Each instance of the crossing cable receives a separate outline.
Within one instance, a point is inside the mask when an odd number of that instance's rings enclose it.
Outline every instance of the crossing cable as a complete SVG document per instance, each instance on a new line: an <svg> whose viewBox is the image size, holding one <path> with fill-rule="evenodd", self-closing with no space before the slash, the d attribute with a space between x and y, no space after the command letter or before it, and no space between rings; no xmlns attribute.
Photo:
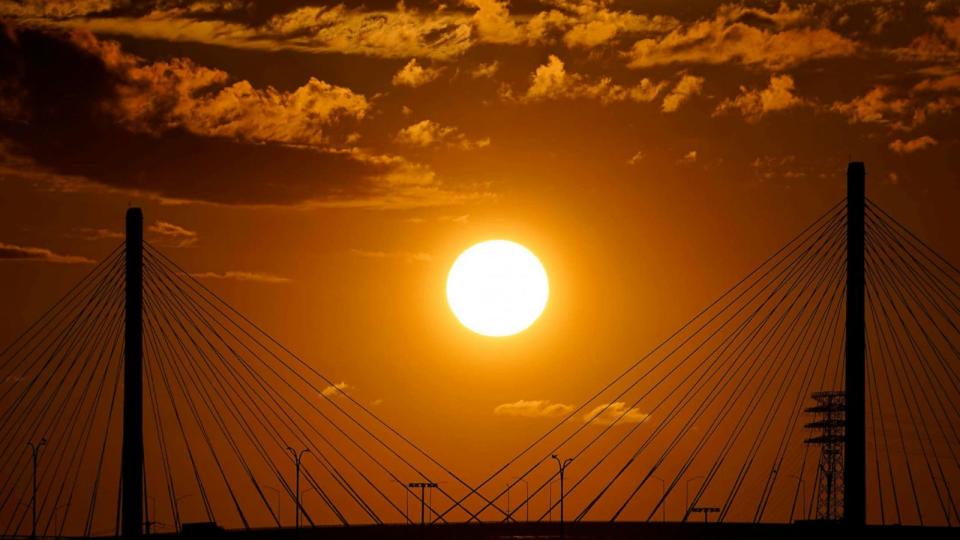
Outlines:
<svg viewBox="0 0 960 540"><path fill-rule="evenodd" d="M104 305L104 290L110 290L109 283L105 278L92 293L77 316L71 319L56 341L54 349L42 352L47 358L38 372L27 386L17 397L13 406L7 412L4 417L9 419L11 413L19 409L17 416L4 426L0 433L9 443L0 453L0 457L9 453L3 460L0 470L7 470L11 464L10 460L17 457L16 447L36 438L47 411L59 395L53 391L39 406L35 406L58 373L62 375L54 388L60 388L76 364L77 358L71 355L85 329L90 325L95 313L100 314ZM0 486L0 492L7 492L0 505L3 509L9 501L14 492L10 487L10 480L15 487L25 475L25 468L20 467L16 475L8 475ZM66 370L48 369L58 352L64 358L73 358ZM37 391L24 407L19 407L34 385L45 372L47 376ZM30 419L29 415L35 412L34 419L26 426L27 436L12 437L21 423Z"/></svg>
<svg viewBox="0 0 960 540"><path fill-rule="evenodd" d="M673 409L666 417L627 463L605 487L599 495L578 515L577 520L581 520L603 494L634 460L639 454L670 422L675 415L689 402L699 389L706 376L714 366L718 364L720 358L739 335L759 312L755 310L747 319L740 323L738 328L711 351L700 365L705 365L704 371L681 399L675 404ZM574 456L575 459L600 438L629 411L637 407L641 401L678 369L689 360L707 343L732 321L736 320L737 316L767 289L775 281L770 281L707 337L681 360L679 364L667 373L636 401L622 413ZM574 492L596 469L610 454L614 450L620 446L640 425L636 423L600 461L593 464L586 474L580 477L567 494ZM666 392L666 396L649 412L652 416L658 409L697 372L696 368L680 381L673 389ZM790 264L773 279L782 278L780 283L781 287L793 273L784 276L784 272L791 269L795 271L804 265ZM552 476L528 497L527 502L551 482ZM552 509L551 507L541 516L540 520L547 516ZM615 397L613 401L619 400L623 395ZM679 349L678 346L671 354Z"/></svg>
<svg viewBox="0 0 960 540"><path fill-rule="evenodd" d="M119 339L121 324L120 294L114 297L115 303L113 313L107 315L99 335L93 338L84 363L94 362L94 351L99 352L85 384L80 384L81 394L71 411L65 410L68 402L66 398L57 416L65 419L66 432L62 438L62 451L54 453L57 457L55 467L48 469L51 482L60 476L61 465L67 463L63 473L64 481L51 505L51 515L41 533L46 536L63 494L70 471L74 471L74 486L80 472L77 458L85 455L89 437L89 427L98 410L103 388L109 372L109 362L104 363L105 354L109 347ZM83 422L78 422L87 396L102 363L105 367L96 388L90 410ZM73 441L73 434L78 426L83 426L78 433L82 443L75 445L69 461L65 461L68 441ZM47 491L38 510L38 515L42 514L47 505L51 493ZM49 433L61 433L61 430L51 427ZM68 393L73 395L73 389Z"/></svg>
<svg viewBox="0 0 960 540"><path fill-rule="evenodd" d="M952 317L944 311L940 303L931 297L931 293L938 296L942 302L946 303L960 315L960 309L953 304L946 292L950 289L936 277L923 262L919 261L909 248L909 241L897 233L882 217L875 217L877 232L881 238L892 243L891 251L896 252L902 264L901 268L906 268L910 273L918 287L930 304L934 305L938 313L950 326L959 337L960 331ZM954 342L933 319L923 302L917 302L924 310L943 341L948 345L955 356L960 358L960 350L955 346ZM953 386L955 392L960 393L960 387L952 370L942 355L938 354L937 358ZM909 261L903 259L904 255L908 257ZM935 351L940 352L938 347Z"/></svg>
<svg viewBox="0 0 960 540"><path fill-rule="evenodd" d="M189 297L185 296L191 311L197 315L197 319L199 319L203 325L207 327L217 340L229 349L234 356L250 373L254 375L256 380L256 375L254 371L250 369L243 357L231 346L227 342L208 321L208 317L204 317L202 313L200 312L196 303L188 299ZM362 501L353 489L347 484L343 484L344 480L328 461L322 452L317 448L323 467L333 476L336 481L341 482L341 486L352 496L356 498L358 503L362 509L367 510L371 518L378 522L380 522L378 517L372 511L366 503ZM248 403L248 408L261 425L269 433L274 432L274 440L277 444L279 449L284 453L288 445L286 442L282 441L282 437L270 419L266 420L269 425L263 423L262 417L268 417L262 409L257 405L257 412L253 412ZM319 485L315 485L313 489L316 489L332 512L345 524L345 518L342 513L336 508L331 499L328 498L323 490ZM177 309L182 310L186 310L187 308L183 301L179 298L175 291L171 290L168 285L172 285L179 290L177 292L184 293L179 289L179 285L172 283L162 285L167 289L170 294L169 296L176 301L178 305ZM206 339L206 332L201 332L198 328L198 332L206 340L208 345L216 354L225 367L229 365L226 360L222 355L210 341ZM251 394L247 389L246 386L238 376L234 373L235 379L241 384L237 385L244 391L248 400L255 402L254 397L259 394L255 393ZM282 476L277 471L278 479L287 489L292 496L292 492ZM210 365L223 377L223 372L215 364ZM272 393L273 389L267 390L261 383L261 387L265 392ZM169 276L161 276L160 280L169 279ZM239 410L234 401L232 406L235 410ZM184 317L193 317L187 313L183 313ZM353 466L352 462L347 459L347 463ZM285 425L284 427L289 430L291 426ZM329 445L336 450L336 445ZM308 520L312 521L308 514ZM257 442L254 438L253 443ZM267 403L268 411L270 409ZM284 410L281 406L280 410ZM312 477L308 478L312 481ZM218 325L223 325L218 322ZM233 372L228 369L228 372ZM295 429L290 431L297 431ZM163 271L158 269L158 271ZM266 402L261 399L261 401Z"/></svg>
<svg viewBox="0 0 960 540"><path fill-rule="evenodd" d="M911 318L924 337L929 349L933 352L941 367L946 371L948 367L948 363L936 342L927 331L926 326L921 321L904 296L903 291L907 293L911 302L922 310L926 318L938 332L944 341L952 345L950 340L937 323L924 301L933 302L924 286L924 282L920 280L899 253L895 253L903 266L899 266L891 259L892 255L886 251L886 247L881 244L881 249L889 264L880 263L892 289L896 291ZM945 387L939 377L935 376L929 362L919 362L931 386L939 386L941 392L934 393L954 436L955 441L960 445L960 437L957 433L956 428L950 420L946 405L943 401L942 394L948 394L949 390ZM960 410L955 402L949 401L953 408L954 413L960 416ZM912 341L913 347L918 358L922 356L916 343ZM910 276L903 271L904 267L909 269ZM953 390L960 394L960 390L955 385ZM956 456L953 456L954 461L960 463ZM924 297L918 298L917 291ZM907 333L908 337L913 338L913 334ZM930 407L931 412L935 412L935 408ZM950 445L951 455L954 447ZM907 330L905 323L901 325Z"/></svg>
<svg viewBox="0 0 960 540"><path fill-rule="evenodd" d="M33 421L28 425L26 430L30 432L25 439L19 437L10 439L9 448L13 448L37 437L37 432L53 432L63 418L62 412L77 386L77 382L86 370L87 364L81 364L81 368L76 377L65 393L51 391L46 399L41 403L38 414L34 415ZM54 388L58 390L64 389L70 373L77 364L81 354L86 345L81 339L82 331L73 332L74 326L68 331L64 331L68 341L61 352L64 361L73 358L66 370L50 370L48 380L43 384L30 404L21 411L23 420L27 420L30 413L34 411L33 403L44 395L49 382L59 374L63 375ZM76 326L82 330L86 330L88 322L101 313L98 308L108 305L102 302L105 296L99 296L94 307L95 313L87 314L80 318L75 319L71 322L82 321ZM3 504L4 505L13 493L21 478L25 476L25 468L20 468L15 478L14 483ZM47 411L55 404L60 395L64 395L64 399L52 415L47 415ZM57 439L53 448L56 456L65 443L62 439ZM6 470L7 466L17 463L6 460L0 470ZM0 490L6 491L10 477L8 477ZM18 530L25 516L24 514L14 530ZM15 458L18 454L13 452L8 458ZM45 429L41 428L45 423L49 424ZM23 504L20 498L17 504ZM78 343L81 349L77 350ZM18 423L14 421L12 425Z"/></svg>
<svg viewBox="0 0 960 540"><path fill-rule="evenodd" d="M215 328L209 325L208 320L213 317L208 316L204 317L199 310L202 310L202 306L200 306L194 302L190 301L191 308L197 313L198 317L207 327L214 334L217 339L231 350L235 357L254 377L260 385L261 388L265 390L268 395L278 394L272 387L268 388L263 385L263 380L249 365L237 351L233 349L219 333ZM349 484L346 480L336 469L332 464L328 462L322 452L319 455L323 461L322 464L327 471L333 476L336 481L340 483L344 490L348 492L368 515L377 523L382 523L382 522L372 509ZM371 482L362 471L356 468L352 460L343 455L336 446L325 439L322 434L320 434L321 438L335 451L339 454L341 458L370 484L373 489L377 490L385 500L391 503L393 502L383 494L376 485ZM173 286L183 295L187 295L187 293L181 289L179 285L173 282L169 276L165 275L163 278L172 281L168 284ZM334 507L330 508L338 517L343 522L345 519L340 511ZM289 414L286 413L286 408L279 406L274 398L275 407L272 409L280 409L289 418ZM232 334L229 329L217 321L218 326L225 329L228 334L236 340L236 336ZM302 435L307 436L291 418L291 423L296 429L291 431L295 431L299 430ZM173 298L177 298L177 295L171 290L169 295ZM286 443L282 443L280 447L281 451L285 451ZM315 443L311 442L311 444L319 453L319 448ZM286 402L287 408L292 408L297 409L288 402ZM318 489L318 493L322 493L322 489L317 485L313 488ZM310 425L310 423L300 415L304 422ZM271 428L265 428L269 430L275 428L270 421ZM241 341L237 341L242 345L246 348L246 345ZM246 386L241 384L240 386L246 391ZM286 429L290 429L290 425L285 425ZM225 362L225 359L221 357L221 362ZM270 405L264 402L267 406L270 410ZM204 310L203 313L210 314ZM395 505L394 506L395 509L399 510ZM259 415L255 417L259 419ZM389 470L385 469L389 474ZM308 436L307 440L310 440ZM332 505L332 499L330 504Z"/></svg>
<svg viewBox="0 0 960 540"><path fill-rule="evenodd" d="M245 458L219 410L215 407L211 393L204 381L213 386L213 392L219 395L230 413L245 432L250 426L237 415L236 403L227 403L220 393L221 389L190 361L191 356L185 348L181 348L181 355L172 355L177 360L170 366L179 371L181 379L190 378L199 391L197 395L210 413L212 417L254 488L257 494L279 527L279 521ZM157 303L151 305L155 315L158 313L172 333L176 333L171 318L190 342L191 348L203 362L209 365L210 361L202 347L184 325L185 321L191 324L196 335L206 338L187 314L171 307L166 301L166 295L156 288L156 283L147 277L148 291L154 296ZM246 433L258 452L262 450L262 445L258 448L257 438ZM278 470L272 460L266 459L268 465L276 472ZM241 517L245 527L250 528L245 517ZM178 336L177 343L183 343L183 339ZM161 335L166 334L161 324ZM168 312L172 312L173 317L168 317ZM238 510L239 515L243 516L243 512ZM222 387L222 381L217 380Z"/></svg>
<svg viewBox="0 0 960 540"><path fill-rule="evenodd" d="M829 367L828 359L834 350L843 299L846 288L845 283L841 281L834 290L826 310L827 316L823 317L817 331L816 344L813 348L813 362L808 362L792 411L792 416L785 425L770 474L765 482L759 503L755 513L754 522L761 522L783 466L791 436L797 431L803 401L809 393L816 375L820 370L821 359L824 361L824 374ZM804 451L803 461L801 462L798 489L802 480L802 475L808 452ZM791 507L789 521L793 521L793 513L795 508L797 495L795 494Z"/></svg>
<svg viewBox="0 0 960 540"><path fill-rule="evenodd" d="M707 435L701 438L695 450L685 464L671 485L671 490L692 464L695 458L706 446L707 440L719 429L722 420L726 415L726 411L732 410L733 406L752 384L741 384L736 397L728 401L714 419ZM686 508L684 520L688 519L692 507L696 505L708 487L729 451L734 441L742 432L747 419L744 415L740 420L732 435L724 445L719 458L714 464L704 481L699 488L693 499L691 507ZM773 382L779 374L784 364L778 365L775 372L772 362L761 379L748 403L757 403L770 387L767 381ZM786 317L792 310L800 295L795 295L791 304L784 312L764 340L763 348L754 355L759 359L770 340L774 339ZM830 264L831 259L827 259L826 265L821 261L821 267L808 277L807 286L825 273L829 273L834 266ZM733 497L729 497L721 512L721 521L729 509ZM784 339L790 332L780 334L779 342L784 344ZM805 306L793 321L796 322L805 310ZM764 421L761 431L765 433L767 421ZM810 317L804 326L805 332L812 318ZM735 495L735 491L731 491L731 495ZM777 354L771 357L776 358Z"/></svg>
<svg viewBox="0 0 960 540"><path fill-rule="evenodd" d="M879 364L883 368L884 378L891 404L901 446L904 456L907 455L903 430L900 420L901 417L893 391L893 379L890 373L888 358L890 354L889 347L878 318L878 310L870 309L872 324L878 338ZM914 504L917 515L922 526L923 519L912 468L909 459L905 459L905 463ZM876 285L872 283L873 280L867 279L866 298L870 305L881 305L874 290Z"/></svg>
<svg viewBox="0 0 960 540"><path fill-rule="evenodd" d="M593 402L629 374L689 328L704 315L709 312L742 285L751 279L771 262L777 259L785 252L792 253L796 248L790 249L798 240L802 240L812 231L817 231L842 212L844 200L836 204L745 276L724 292L673 333L636 361L607 384L569 413L559 422L553 426L473 488L467 495L460 499L461 502L484 487L514 463L529 452L560 427L575 417L589 404ZM588 423L592 423L596 418L605 413L611 404L617 401L615 397L600 409ZM543 459L532 468L508 485L507 489L511 489L534 469L541 464ZM493 500L501 497L505 490ZM585 426L581 426L577 432ZM549 455L545 459L549 459Z"/></svg>
<svg viewBox="0 0 960 540"><path fill-rule="evenodd" d="M178 387L184 397L192 416L211 455L232 502L235 510L245 529L249 529L249 524L237 497L236 491L228 478L222 462L216 451L210 434L201 418L201 412L194 399L184 378L184 374L180 367L178 353L174 352L167 357L168 361L173 359L168 366ZM170 340L166 343L176 343L181 351L186 351L186 345L179 334L175 334L176 340ZM153 300L148 295L144 300L149 313L154 313ZM160 335L166 339L170 339L162 332L162 326L157 325L161 331ZM226 438L230 434L224 433Z"/></svg>
<svg viewBox="0 0 960 540"><path fill-rule="evenodd" d="M173 275L193 291L225 319L290 371L300 380L306 384L323 398L339 412L356 425L382 447L401 461L414 472L425 478L429 477L399 453L393 446L389 445L358 420L348 413L337 403L287 363L271 349L265 346L254 338L245 327L231 318L216 304L200 292L204 291L212 296L221 304L280 348L300 363L305 364L301 359L285 348L274 339L213 293L197 280L185 272L162 253L146 244L149 249L164 259L160 262L164 265L170 264L166 269L169 275ZM372 417L434 463L434 459L411 443L346 393L340 390L340 394L347 398L349 402L359 407ZM312 401L308 400L285 378L278 375L279 379L306 401L313 410L322 416L327 417ZM307 364L308 370L314 373L331 386L335 384ZM356 446L376 463L380 463L361 445ZM442 487L438 487L439 492L450 500L455 500ZM340 431L345 437L350 438L336 423L331 421L331 425ZM468 509L458 505L472 517L477 516ZM419 499L417 494L404 485L406 490ZM268 363L264 362L265 366L272 370ZM460 479L453 475L458 482L463 483ZM258 356L253 356L262 361ZM184 279L184 275L190 280Z"/></svg>
<svg viewBox="0 0 960 540"><path fill-rule="evenodd" d="M905 363L903 359L906 355L905 348L900 340L896 339L892 318L887 319L889 333L897 346L901 376L899 376L901 392L906 397L903 387L906 386L910 390L911 403L919 403L914 386L911 384L910 373L919 384L919 378L913 363ZM923 429L927 439L933 448L933 442L926 418L921 411L920 416L920 426L914 425L925 461L942 510L949 526L951 519L942 495L919 430ZM875 270L879 277L878 285L890 305L895 305L891 290L895 290L900 300L900 304L905 307L916 323L920 324L910 306L903 297L900 288L890 281L889 270L881 259ZM896 315L918 362L925 365L925 360L900 310L890 309ZM956 505L940 461L933 449L934 457L951 508L957 517ZM928 392L921 392L924 402L932 413L937 426L945 438L946 433L936 414L936 410L930 402ZM948 445L952 456L956 460L952 445ZM886 316L885 305L880 304Z"/></svg>
<svg viewBox="0 0 960 540"><path fill-rule="evenodd" d="M759 305L738 327L707 355L706 360L714 358L693 385L677 403L655 430L627 462L616 475L579 515L577 519L582 519L592 507L620 475L624 473L629 466L646 447L672 420L706 383L708 374L714 365L720 366L719 361L723 355L728 353L729 348L760 312L767 301L791 279L795 279L798 270L807 268L807 263L799 263L802 259L798 258L791 264L784 265L784 269L748 300L740 308L715 330L698 346L680 362L685 363L704 345L725 328L728 323L735 320L745 308L751 305L769 287L779 279L779 283L764 302ZM674 389L667 392L667 396L654 409L658 408L671 395L682 387L695 372L691 372L686 378L676 385ZM750 343L744 340L737 348L742 349ZM586 475L579 479L575 487L585 480ZM810 252L804 251L801 257L806 257ZM635 426L631 431L635 430L640 426ZM632 406L639 405L639 401ZM622 508L627 507L625 502Z"/></svg>
<svg viewBox="0 0 960 540"><path fill-rule="evenodd" d="M757 298L773 284L779 284L767 296L733 334L728 337L729 343L721 343L725 355L728 351L729 345L739 338L740 333L761 313L761 309L775 296L778 290L784 288L786 284L796 280L809 270L809 263L815 259L810 258L811 250L825 238L829 238L833 231L839 228L840 224L833 222L829 227L819 232L812 242L807 242L801 246L808 246L792 262L788 259L783 261L784 268L770 280L742 306L719 328L712 333L717 334L728 322L736 319L745 307L752 305ZM655 465L620 506L612 519L616 520L626 508L630 501L660 466ZM681 409L678 405L670 415L635 453L628 464L634 460L662 429L678 414ZM758 325L752 329L736 348L733 354L740 354L754 342L763 325ZM705 384L702 377L697 382L697 387L691 389L687 394L691 399L699 390L699 385ZM731 368L729 366L722 380L729 380ZM666 490L658 503L658 507L669 495ZM681 434L689 429L691 417L686 426L681 429ZM675 438L670 447L676 446L678 439ZM719 393L714 391L709 394L715 398ZM771 271L780 267L780 262ZM627 469L623 468L619 474L623 473ZM766 274L760 279L767 279ZM782 296L780 303L786 298ZM662 462L664 455L658 462ZM671 484L671 491L675 485ZM609 484L604 490L609 489Z"/></svg>
<svg viewBox="0 0 960 540"><path fill-rule="evenodd" d="M658 345L588 400L584 402L574 411L513 459L506 466L510 464L532 448L594 400L616 384L642 363L668 344L686 329L693 326L695 322L718 305L750 279L766 267L770 266L750 286L745 288L727 303L698 328L667 353L661 360L651 367L619 394L598 408L597 412L575 431L567 437L509 485L508 489L519 483L519 479L528 475L545 461L549 459L549 455L555 452L603 414L611 404L617 402L628 392L652 373L674 354L679 351L703 330L711 325L732 306L736 305L744 296L792 257L801 248L806 245L810 237L820 238L831 228L835 226L834 220L841 214L832 210L817 220L803 232L788 243L757 267L746 277L742 279L689 321L680 329ZM719 328L715 330L697 346L695 350L687 355L681 362L685 363L722 328L736 317L741 311L761 294L770 284L759 291ZM631 408L626 409L592 441L591 445L627 413ZM526 503L544 488L556 475L556 473L527 497ZM780 261L770 265L779 255L783 255ZM791 248L798 239L804 241ZM539 519L543 519L549 512L548 509ZM680 368L678 364L670 373ZM580 479L571 491L584 479ZM778 277L784 275L782 269ZM584 517L582 511L578 519ZM830 219L822 221L828 215Z"/></svg>
<svg viewBox="0 0 960 540"><path fill-rule="evenodd" d="M215 392L225 404L238 424L254 447L282 485L287 486L284 478L264 447L253 433L252 429L247 422L237 415L240 408L227 391L223 383L225 376L223 371L213 363L200 346L194 341L194 346L198 351L205 362L217 375L212 379L218 383L211 383ZM209 340L206 332L203 332L176 294L164 284L158 285L152 282L153 286L163 286L168 294L157 293L158 298L166 305L166 311L171 311L180 316L174 320L187 320L193 328L195 333L203 338L209 348L225 366L226 360L217 348ZM264 426L259 408L255 413L249 406L249 402L241 397L241 401L247 405L247 409L251 411L253 417L270 433L272 429ZM342 518L342 514L325 495L321 488L318 492L334 513ZM279 519L273 511L268 501L262 496L262 500L278 526L280 525ZM287 445L278 439L273 438L280 451L285 451ZM215 329L211 329L215 337L229 347L216 332ZM313 525L313 518L304 510L307 519ZM251 476L253 482L262 495L256 480ZM168 296L176 305L165 301ZM204 374L204 379L210 382L210 377ZM248 400L253 397L246 391ZM246 386L241 383L240 387L246 390ZM205 322L204 318L200 317L201 321ZM166 320L169 327L170 322Z"/></svg>

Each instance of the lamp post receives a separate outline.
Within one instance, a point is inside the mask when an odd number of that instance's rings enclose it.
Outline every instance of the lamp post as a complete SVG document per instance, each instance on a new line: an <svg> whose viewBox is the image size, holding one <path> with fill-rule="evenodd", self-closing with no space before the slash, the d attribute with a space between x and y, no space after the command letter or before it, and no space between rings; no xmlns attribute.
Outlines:
<svg viewBox="0 0 960 540"><path fill-rule="evenodd" d="M438 487L438 484L434 482L412 482L407 484L409 488L420 488L421 512L421 520L420 522L421 526L425 525L425 508L426 506L425 489L432 489ZM431 513L432 511L432 504L431 506ZM432 491L431 496L432 498Z"/></svg>
<svg viewBox="0 0 960 540"><path fill-rule="evenodd" d="M523 481L525 485L525 501L524 503L526 515L525 519L528 523L529 521L529 481L524 478L515 477L511 480ZM508 512L509 514L509 507Z"/></svg>
<svg viewBox="0 0 960 540"><path fill-rule="evenodd" d="M300 500L300 472L303 455L310 452L309 448L305 448L298 453L296 450L288 446L287 448L290 452L294 460L296 472L295 489L296 508L295 521L295 526L298 530L300 526L301 507Z"/></svg>
<svg viewBox="0 0 960 540"><path fill-rule="evenodd" d="M282 494L282 490L278 488L271 486L267 485L263 486L270 490L276 493L277 497L277 517L278 525L282 520L281 508Z"/></svg>
<svg viewBox="0 0 960 540"><path fill-rule="evenodd" d="M665 481L660 477L656 475L652 475L652 477L660 482L661 488L661 498L662 502L661 503L662 517L661 521L664 522L667 520L665 519L666 501L662 499L664 499L665 489Z"/></svg>
<svg viewBox="0 0 960 540"><path fill-rule="evenodd" d="M47 440L43 438L36 444L27 441L27 446L30 448L32 456L33 475L32 486L32 521L31 538L36 540L37 510L37 479L38 459L41 448L47 444Z"/></svg>
<svg viewBox="0 0 960 540"><path fill-rule="evenodd" d="M686 518L690 511L689 492L689 488L690 482L695 481L699 479L704 479L704 475L699 475L692 478L686 480L685 489L685 506L684 521L686 521Z"/></svg>
<svg viewBox="0 0 960 540"><path fill-rule="evenodd" d="M790 474L789 477L797 479L798 488L800 493L801 505L801 510L805 520L807 516L806 505L806 501L804 493L805 491L805 481L799 475ZM794 502L794 507L791 507L791 515L792 517L795 505L795 504Z"/></svg>
<svg viewBox="0 0 960 540"><path fill-rule="evenodd" d="M565 470L573 460L573 458L567 458L566 460L562 460L555 454L550 456L557 462L559 470L560 490L559 502L560 506L560 519L561 529L563 528L564 522L564 482Z"/></svg>

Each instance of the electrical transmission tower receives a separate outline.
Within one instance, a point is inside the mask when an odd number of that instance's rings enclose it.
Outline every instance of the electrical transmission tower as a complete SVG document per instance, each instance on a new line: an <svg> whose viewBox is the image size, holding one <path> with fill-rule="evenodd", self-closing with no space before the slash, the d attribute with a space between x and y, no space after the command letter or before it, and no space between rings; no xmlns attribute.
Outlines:
<svg viewBox="0 0 960 540"><path fill-rule="evenodd" d="M804 426L813 431L814 435L803 442L820 446L820 456L816 481L817 487L816 520L840 520L844 515L843 509L844 493L843 479L844 466L845 416L846 404L845 393L841 391L823 391L813 393L812 397L816 403L814 407L809 407L805 411L814 415L815 420Z"/></svg>

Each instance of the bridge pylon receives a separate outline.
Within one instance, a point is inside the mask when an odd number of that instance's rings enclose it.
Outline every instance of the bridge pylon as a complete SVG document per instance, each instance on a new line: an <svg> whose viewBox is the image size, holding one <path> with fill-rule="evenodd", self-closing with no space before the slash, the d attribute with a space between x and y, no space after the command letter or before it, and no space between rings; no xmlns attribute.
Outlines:
<svg viewBox="0 0 960 540"><path fill-rule="evenodd" d="M143 214L140 208L128 208L126 215L125 272L124 362L123 427L121 458L121 536L125 539L142 538L143 516L143 482L144 468L143 415L143 378L142 373L143 351L142 339L143 329Z"/></svg>
<svg viewBox="0 0 960 540"><path fill-rule="evenodd" d="M865 422L865 361L866 339L865 316L865 167L863 162L850 162L847 169L847 272L846 297L845 389L846 411L845 416L843 482L843 520L848 525L860 527L866 525L866 445Z"/></svg>

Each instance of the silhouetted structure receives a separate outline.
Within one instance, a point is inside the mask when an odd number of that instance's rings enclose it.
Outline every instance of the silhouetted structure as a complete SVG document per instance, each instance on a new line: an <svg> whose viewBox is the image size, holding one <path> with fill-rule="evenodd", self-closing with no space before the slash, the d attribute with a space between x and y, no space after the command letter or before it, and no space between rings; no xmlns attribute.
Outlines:
<svg viewBox="0 0 960 540"><path fill-rule="evenodd" d="M818 446L820 451L816 482L817 488L816 508L818 520L834 521L843 517L843 498L844 432L844 418L845 406L844 393L836 391L823 391L811 395L817 404L804 410L815 415L815 421L805 424L806 428L814 430L815 435L805 440L806 443Z"/></svg>
<svg viewBox="0 0 960 540"><path fill-rule="evenodd" d="M144 444L143 439L143 348L142 343L143 323L143 214L139 208L129 208L126 215L125 294L124 347L124 387L122 453L121 459L122 491L121 511L122 515L121 533L124 538L131 539L142 537L143 511Z"/></svg>
<svg viewBox="0 0 960 540"><path fill-rule="evenodd" d="M850 526L863 526L866 522L866 437L865 416L866 404L865 381L866 322L865 311L865 165L861 162L851 162L847 170L847 236L846 341L845 390L846 396L844 470L844 520Z"/></svg>

